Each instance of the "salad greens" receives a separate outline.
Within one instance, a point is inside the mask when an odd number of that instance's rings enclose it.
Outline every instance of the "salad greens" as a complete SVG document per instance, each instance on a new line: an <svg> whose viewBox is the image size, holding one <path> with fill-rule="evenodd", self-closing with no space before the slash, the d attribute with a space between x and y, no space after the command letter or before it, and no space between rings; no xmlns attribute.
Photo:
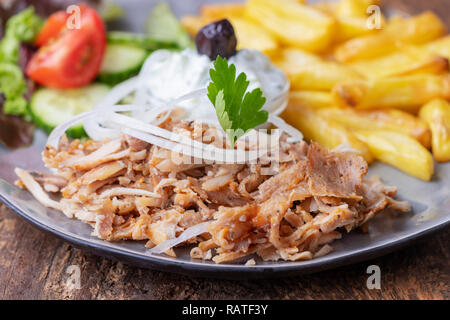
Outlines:
<svg viewBox="0 0 450 320"><path fill-rule="evenodd" d="M171 10L169 6L165 2L161 2L154 7L147 20L145 28L146 33L155 40L170 42L174 42L181 49L194 47L194 43L187 32L180 23Z"/></svg>
<svg viewBox="0 0 450 320"><path fill-rule="evenodd" d="M45 129L53 128L57 123L47 123L46 117L41 117L42 111L50 108L49 100L38 98L43 96L42 92L51 92L50 97L66 97L65 90L48 90L44 87L38 90L29 98L31 82L23 72L25 52L32 52L32 47L24 44L32 44L45 23L36 13L35 8L31 6L8 18L5 28L4 36L0 40L0 114L23 116L25 120L32 121L38 126ZM167 4L161 3L153 8L145 26L145 33L139 34L123 31L111 31L107 33L107 47L102 66L96 80L110 85L114 85L136 75L139 71L148 55L155 50L164 48L176 50L181 50L195 45ZM103 21L119 17L125 13L118 7L109 1L104 5L95 6L102 14ZM71 115L73 110L65 103L54 109L54 114L65 115ZM90 88L97 85L93 84L78 89L83 93L91 92ZM80 100L81 104L85 103L83 99L74 96L73 101ZM64 8L56 7L49 12L55 12ZM101 85L103 90L109 86ZM86 107L91 106L94 104L86 104Z"/></svg>
<svg viewBox="0 0 450 320"><path fill-rule="evenodd" d="M11 63L6 62L4 63L0 63L0 92L6 97L5 101L3 105L3 110L5 114L20 115L27 115L27 100L23 97L27 90L26 83L22 71L18 65Z"/></svg>
<svg viewBox="0 0 450 320"><path fill-rule="evenodd" d="M20 43L23 42L28 43L33 41L43 26L43 20L36 15L33 7L30 7L17 14L9 19L6 25L5 35L0 43L0 61L5 62L18 63L19 57L19 51Z"/></svg>
<svg viewBox="0 0 450 320"><path fill-rule="evenodd" d="M27 90L26 82L22 71L18 64L19 60L19 49L22 42L28 43L33 41L42 27L43 23L42 19L36 15L33 7L30 7L9 19L6 26L5 34L0 44L0 92L4 95L6 100L3 107L4 113L23 116L27 115L27 101L24 96Z"/></svg>
<svg viewBox="0 0 450 320"><path fill-rule="evenodd" d="M255 127L264 123L268 120L268 112L265 110L261 110L266 100L262 93L261 89L257 88L250 92L247 92L249 82L246 77L245 73L241 73L236 77L236 68L234 64L228 65L227 59L218 56L214 63L214 68L210 70L210 76L212 81L208 87L208 97L216 109L216 113L220 124L230 138L232 149L237 139Z"/></svg>

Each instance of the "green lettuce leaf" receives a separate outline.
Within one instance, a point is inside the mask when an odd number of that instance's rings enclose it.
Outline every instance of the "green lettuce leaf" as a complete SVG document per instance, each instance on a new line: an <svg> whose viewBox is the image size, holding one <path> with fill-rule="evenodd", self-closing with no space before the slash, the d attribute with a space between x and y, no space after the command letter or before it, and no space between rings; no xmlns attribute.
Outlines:
<svg viewBox="0 0 450 320"><path fill-rule="evenodd" d="M26 82L22 70L18 65L20 44L23 42L28 43L33 41L41 29L44 21L36 15L33 7L30 7L15 15L8 20L4 36L0 43L0 93L5 96L5 101L3 107L3 113L15 115L27 116L27 102L24 96L27 89Z"/></svg>

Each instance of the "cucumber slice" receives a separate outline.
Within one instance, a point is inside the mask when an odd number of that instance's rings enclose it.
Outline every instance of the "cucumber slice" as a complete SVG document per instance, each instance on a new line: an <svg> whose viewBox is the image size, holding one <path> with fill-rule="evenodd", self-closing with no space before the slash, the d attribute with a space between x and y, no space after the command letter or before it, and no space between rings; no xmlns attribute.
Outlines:
<svg viewBox="0 0 450 320"><path fill-rule="evenodd" d="M98 76L98 80L109 85L114 85L123 81L138 73L142 66L148 54L147 50L137 47L128 45L116 44L108 44L106 50L102 65Z"/></svg>
<svg viewBox="0 0 450 320"><path fill-rule="evenodd" d="M148 35L154 39L164 41L175 42L180 49L190 48L194 48L194 44L189 35L175 16L168 4L164 2L161 2L154 6L154 7L146 21L145 29Z"/></svg>
<svg viewBox="0 0 450 320"><path fill-rule="evenodd" d="M121 31L111 31L107 33L107 40L108 44L119 44L135 46L141 48L152 51L163 48L176 48L177 44L173 41L164 41L155 39L149 36L143 34L133 33Z"/></svg>
<svg viewBox="0 0 450 320"><path fill-rule="evenodd" d="M96 83L77 89L62 90L47 88L38 89L33 95L30 102L30 111L34 123L48 133L49 133L58 125L68 120L78 114L91 110L110 90L109 86L103 84ZM82 123L72 126L67 132L67 135L72 138L79 138L86 135L84 131Z"/></svg>

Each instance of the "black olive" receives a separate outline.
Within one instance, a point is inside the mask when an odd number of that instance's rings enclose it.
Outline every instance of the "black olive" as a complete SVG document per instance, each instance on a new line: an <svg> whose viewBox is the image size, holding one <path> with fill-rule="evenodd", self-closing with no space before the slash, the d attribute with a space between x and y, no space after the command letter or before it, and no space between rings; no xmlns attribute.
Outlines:
<svg viewBox="0 0 450 320"><path fill-rule="evenodd" d="M215 60L219 56L226 58L233 56L236 52L237 41L233 27L227 19L223 19L209 24L200 29L197 34L195 40L198 53L206 55L212 60Z"/></svg>

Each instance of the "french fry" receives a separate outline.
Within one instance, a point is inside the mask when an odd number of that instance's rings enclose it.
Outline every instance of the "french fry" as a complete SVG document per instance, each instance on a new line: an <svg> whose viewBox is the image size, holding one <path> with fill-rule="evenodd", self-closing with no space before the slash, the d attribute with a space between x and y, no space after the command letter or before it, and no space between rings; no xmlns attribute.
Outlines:
<svg viewBox="0 0 450 320"><path fill-rule="evenodd" d="M311 108L290 103L283 114L283 118L289 123L301 131L307 140L313 140L326 147L332 149L344 143L348 143L353 148L360 151L365 160L369 163L373 162L373 158L369 151L368 147L347 129L334 121L326 119L320 116Z"/></svg>
<svg viewBox="0 0 450 320"><path fill-rule="evenodd" d="M376 34L366 36L349 40L336 48L335 53L336 60L340 62L347 62L373 58L382 55L390 53L396 50L399 44L420 44L428 42L438 38L444 35L446 31L445 27L440 19L434 14L430 12L426 12L417 16L407 19L400 20L398 19L393 23L388 24L384 30Z"/></svg>
<svg viewBox="0 0 450 320"><path fill-rule="evenodd" d="M336 10L336 15L339 17L367 17L368 13L367 14L367 9L372 5L379 5L379 1L375 0L342 0L337 3Z"/></svg>
<svg viewBox="0 0 450 320"><path fill-rule="evenodd" d="M361 108L399 108L414 113L424 104L436 98L450 99L450 75L418 75L361 81L351 81L342 83L335 86L332 91L334 99L337 105L342 106Z"/></svg>
<svg viewBox="0 0 450 320"><path fill-rule="evenodd" d="M446 100L436 99L422 107L419 113L420 118L427 122L431 130L432 136L432 151L434 156L437 161L442 162L450 161L450 105Z"/></svg>
<svg viewBox="0 0 450 320"><path fill-rule="evenodd" d="M450 60L450 35L448 36L447 36L431 42L423 46L423 49L429 52L446 58Z"/></svg>
<svg viewBox="0 0 450 320"><path fill-rule="evenodd" d="M311 6L312 7L327 14L340 18L347 18L352 17L367 18L368 16L367 10L369 6L374 5L379 5L380 1L376 0L342 0L337 2L333 1L325 1L312 3Z"/></svg>
<svg viewBox="0 0 450 320"><path fill-rule="evenodd" d="M449 60L446 58L431 52L422 46L418 47L412 46L405 46L397 52L377 58L368 60L357 61L346 65L368 78L378 78L396 76L401 76L419 74L438 74L449 71Z"/></svg>
<svg viewBox="0 0 450 320"><path fill-rule="evenodd" d="M367 18L353 17L343 17L338 19L338 25L336 35L336 42L339 43L355 38L360 37L377 32L379 30L370 30L367 26Z"/></svg>
<svg viewBox="0 0 450 320"><path fill-rule="evenodd" d="M322 2L311 4L314 8L336 18L337 22L337 32L335 32L335 42L340 43L347 41L353 38L360 37L380 31L375 29L371 30L367 25L368 17L367 10L370 5L378 4L378 1L374 0L342 0L338 2ZM380 20L381 29L385 24L385 19L383 15L381 15Z"/></svg>
<svg viewBox="0 0 450 320"><path fill-rule="evenodd" d="M429 148L431 144L431 134L426 122L408 113L398 110L393 109L373 110L356 110L352 108L325 108L318 110L318 114L323 117L337 122L351 130L364 130L368 129L373 130L386 130L393 131L405 134L419 141L424 147Z"/></svg>
<svg viewBox="0 0 450 320"><path fill-rule="evenodd" d="M378 4L380 1L372 0L342 0L337 2L320 2L312 5L317 9L329 15L334 16L337 20L337 31L335 34L335 42L340 43L358 37L377 32L380 30L368 28L367 23L369 17L367 11L369 6ZM380 16L380 26L382 29L385 24L385 19L383 15Z"/></svg>
<svg viewBox="0 0 450 320"><path fill-rule="evenodd" d="M228 19L233 18L242 18L245 8L245 4L241 3L224 3L222 4L207 4L202 6L200 10L201 16L211 20L211 21L223 19L228 18Z"/></svg>
<svg viewBox="0 0 450 320"><path fill-rule="evenodd" d="M306 106L314 109L318 109L330 107L334 105L334 101L332 96L330 92L322 91L306 91L302 90L300 91L291 91L289 97L289 101L295 105Z"/></svg>
<svg viewBox="0 0 450 320"><path fill-rule="evenodd" d="M316 52L323 51L329 47L333 37L333 31L336 22L333 18L317 10L292 0L249 0L246 4L246 17L258 23L274 35L278 40L286 45L303 48L309 51Z"/></svg>
<svg viewBox="0 0 450 320"><path fill-rule="evenodd" d="M236 36L238 41L237 46L237 50L244 49L251 49L258 50L270 56L273 55L278 48L278 43L273 36L258 25L252 22L245 19L237 18L232 18L231 22L235 30Z"/></svg>
<svg viewBox="0 0 450 320"><path fill-rule="evenodd" d="M192 15L186 15L181 18L180 22L181 24L191 36L195 36L197 34L198 30L210 22L210 21L204 18L204 17Z"/></svg>
<svg viewBox="0 0 450 320"><path fill-rule="evenodd" d="M374 158L380 161L391 165L409 174L425 181L429 181L433 175L434 169L434 161L430 152L416 140L405 134L392 131L370 130L359 130L354 134L361 140L365 142L368 146L370 151Z"/></svg>
<svg viewBox="0 0 450 320"><path fill-rule="evenodd" d="M281 16L295 20L298 19L306 23L311 26L321 27L328 26L332 26L335 22L333 18L328 15L324 14L319 11L312 8L302 3L302 1L290 0L248 0L247 2L248 6L249 4L257 6L259 5L268 7Z"/></svg>
<svg viewBox="0 0 450 320"><path fill-rule="evenodd" d="M334 16L337 8L338 3L337 2L329 1L325 1L321 2L315 2L310 4L310 8L311 7L315 9L331 16Z"/></svg>
<svg viewBox="0 0 450 320"><path fill-rule="evenodd" d="M326 61L315 55L298 49L285 49L280 54L273 62L282 69L287 75L291 83L291 87L296 90L329 90L339 83L351 79L364 79L358 73L351 69L330 61Z"/></svg>

